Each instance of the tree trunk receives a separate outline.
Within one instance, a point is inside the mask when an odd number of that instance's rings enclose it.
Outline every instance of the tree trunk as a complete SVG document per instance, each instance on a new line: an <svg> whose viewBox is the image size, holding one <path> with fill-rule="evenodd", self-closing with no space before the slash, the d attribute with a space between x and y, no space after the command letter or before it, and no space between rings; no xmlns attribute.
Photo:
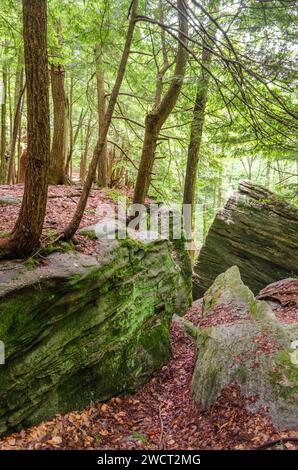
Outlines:
<svg viewBox="0 0 298 470"><path fill-rule="evenodd" d="M103 128L96 145L89 168L86 180L74 215L70 223L64 231L64 239L71 239L79 227L86 205L92 184L94 180L98 163L101 158L104 151L107 136L117 99L124 76L134 32L136 20L136 15L138 0L133 0L131 4L130 13L130 19L124 48L118 70L116 79L110 98L105 115L105 118Z"/></svg>
<svg viewBox="0 0 298 470"><path fill-rule="evenodd" d="M270 165L270 160L267 160L266 165L266 187L269 191L270 187L270 174L271 170Z"/></svg>
<svg viewBox="0 0 298 470"><path fill-rule="evenodd" d="M101 44L97 44L95 48L96 73L97 91L97 102L98 122L98 126L99 140L102 131L104 123L106 106L105 103L104 73L103 64L103 49ZM105 139L105 144L98 163L98 171L97 182L100 187L108 187L108 173L107 150L107 143Z"/></svg>
<svg viewBox="0 0 298 470"><path fill-rule="evenodd" d="M12 185L15 181L16 175L15 166L15 152L16 148L19 129L21 123L23 103L23 99L25 88L23 81L23 55L21 50L19 54L17 70L16 75L15 92L14 105L14 115L12 135L11 139L10 148L10 155L8 168L7 183Z"/></svg>
<svg viewBox="0 0 298 470"><path fill-rule="evenodd" d="M187 11L185 5L184 0L177 0L177 4L179 20L179 42L176 56L174 76L167 92L156 107L146 116L145 123L145 132L140 165L137 177L134 194L134 203L138 203L143 204L149 188L153 167L158 136L162 126L172 111L176 103L180 93L183 81L188 55L184 45L186 45L186 37L188 33L188 28Z"/></svg>
<svg viewBox="0 0 298 470"><path fill-rule="evenodd" d="M85 115L83 108L82 109L79 118L78 124L77 124L75 132L73 132L73 127L71 115L71 108L70 106L69 125L70 129L72 129L69 133L69 140L70 138L67 160L65 168L65 174L70 176L69 177L71 178L70 170L72 159L73 152L79 135L79 133L82 127Z"/></svg>
<svg viewBox="0 0 298 470"><path fill-rule="evenodd" d="M90 113L87 126L85 138L83 147L83 151L81 156L80 167L80 179L83 183L85 180L88 154L90 139L91 139L92 123L92 113Z"/></svg>
<svg viewBox="0 0 298 470"><path fill-rule="evenodd" d="M191 221L185 220L185 228L189 238L195 222L194 217L195 212L194 210L197 175L200 151L202 140L206 106L208 95L209 76L208 69L212 61L212 44L206 35L204 39L201 61L201 69L197 84L196 96L191 127L191 132L188 150L187 165L185 178L183 200L184 205L191 205L191 212L190 210ZM218 0L210 0L210 6L215 6L215 12L218 8ZM214 34L214 25L210 24L208 29Z"/></svg>
<svg viewBox="0 0 298 470"><path fill-rule="evenodd" d="M1 130L0 153L0 183L5 182L6 178L6 156L7 134L7 96L8 74L8 70L6 57L4 57L3 65L2 78L2 91L1 114ZM4 47L4 56L6 55L7 47L7 40Z"/></svg>
<svg viewBox="0 0 298 470"><path fill-rule="evenodd" d="M17 172L17 178L16 176L17 183L20 183L20 162L22 151L22 120L21 120L18 131L17 154L17 163L18 161L17 169L16 174ZM24 100L23 99L21 114L23 113L24 104Z"/></svg>
<svg viewBox="0 0 298 470"><path fill-rule="evenodd" d="M47 0L23 0L23 27L25 62L27 90L27 127L29 160L26 175L24 193L21 209L15 226L9 238L2 239L0 245L0 257L25 257L33 253L39 245L46 208L48 171L50 158L50 130L49 107L49 94L48 89L49 85L47 43Z"/></svg>
<svg viewBox="0 0 298 470"><path fill-rule="evenodd" d="M69 105L65 90L64 82L65 78L65 73L63 69L60 65L56 66L52 64L51 67L51 82L54 116L54 127L51 154L51 161L50 184L64 184L68 181L65 172L65 166L68 147L68 131Z"/></svg>

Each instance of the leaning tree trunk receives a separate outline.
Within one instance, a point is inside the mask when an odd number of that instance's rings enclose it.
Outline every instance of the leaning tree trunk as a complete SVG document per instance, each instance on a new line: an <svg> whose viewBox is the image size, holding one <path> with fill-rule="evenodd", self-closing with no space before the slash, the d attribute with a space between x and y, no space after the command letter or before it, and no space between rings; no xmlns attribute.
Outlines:
<svg viewBox="0 0 298 470"><path fill-rule="evenodd" d="M85 181L86 170L87 164L88 155L89 145L91 139L92 129L92 113L90 113L86 130L84 144L82 141L82 149L83 149L81 157L80 166L80 181L83 182Z"/></svg>
<svg viewBox="0 0 298 470"><path fill-rule="evenodd" d="M188 238L192 238L192 230L194 225L195 201L197 175L200 152L202 140L208 94L208 89L210 77L208 69L212 61L214 42L210 40L210 36L214 36L216 31L214 24L212 21L208 28L209 32L204 36L201 60L201 69L197 84L196 96L191 127L191 132L188 150L187 165L184 186L183 205L190 205L190 213L186 209L186 214L190 214L190 221L187 216L185 219L185 227ZM209 5L215 14L218 9L219 5L219 0L210 0Z"/></svg>
<svg viewBox="0 0 298 470"><path fill-rule="evenodd" d="M201 74L198 80L195 103L193 114L193 118L191 126L191 131L188 149L188 153L186 173L184 187L183 204L191 204L193 209L195 197L195 191L200 150L202 141L203 128L205 117L205 112L207 101L209 77L208 72L202 68L201 70ZM202 62L205 67L211 63L212 53L209 49L203 48L202 57Z"/></svg>
<svg viewBox="0 0 298 470"><path fill-rule="evenodd" d="M179 43L176 56L176 64L174 73L174 77L168 90L163 98L146 117L145 122L145 132L141 158L134 194L134 203L138 203L143 204L149 188L153 167L158 136L162 126L172 111L178 99L182 86L188 55L185 47L188 30L187 10L185 4L185 0L177 0L177 5L179 20L179 33L178 35Z"/></svg>
<svg viewBox="0 0 298 470"><path fill-rule="evenodd" d="M105 103L106 100L105 95L104 80L103 57L103 49L101 44L97 44L95 48L96 73L97 91L97 101L98 121L98 125L99 139L101 133L103 129L106 108ZM107 149L107 143L105 140L105 145L98 163L98 171L97 182L100 187L108 187L108 172Z"/></svg>
<svg viewBox="0 0 298 470"><path fill-rule="evenodd" d="M64 231L64 238L68 239L72 238L79 227L86 205L91 188L96 174L96 170L105 148L107 136L120 89L123 80L131 46L136 20L136 16L138 0L133 0L131 4L130 13L130 19L124 48L122 54L115 83L112 91L105 115L104 124L95 148L89 168L86 180L74 215L70 223Z"/></svg>
<svg viewBox="0 0 298 470"><path fill-rule="evenodd" d="M48 91L49 83L47 45L47 0L23 0L23 27L25 62L27 89L27 117L28 151L29 157L26 175L24 193L21 209L13 231L9 237L1 240L0 245L0 257L25 257L35 251L39 245L46 208L48 172L50 157L50 130L49 107L49 95Z"/></svg>
<svg viewBox="0 0 298 470"><path fill-rule="evenodd" d="M56 66L52 64L51 67L51 82L54 116L54 122L53 139L51 153L51 161L50 182L53 184L63 184L67 182L67 177L65 173L65 166L67 157L68 143L68 128L69 108L68 99L65 92L64 79L65 81L65 73L63 69L60 65Z"/></svg>

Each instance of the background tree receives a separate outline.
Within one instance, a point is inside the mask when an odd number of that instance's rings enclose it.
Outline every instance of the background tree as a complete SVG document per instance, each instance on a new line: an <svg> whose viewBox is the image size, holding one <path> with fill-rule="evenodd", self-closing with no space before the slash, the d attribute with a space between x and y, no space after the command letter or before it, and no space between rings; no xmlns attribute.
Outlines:
<svg viewBox="0 0 298 470"><path fill-rule="evenodd" d="M48 61L47 50L47 0L23 0L23 24L25 67L27 87L27 117L28 151L29 157L25 183L24 194L20 213L10 237L0 240L0 257L23 257L30 254L38 247L46 209L48 176L50 150L49 91Z"/></svg>
<svg viewBox="0 0 298 470"><path fill-rule="evenodd" d="M156 94L155 106L150 113L146 116L145 123L145 131L141 158L134 193L134 203L143 203L148 191L152 173L157 142L160 131L165 122L176 104L182 86L187 60L187 52L184 46L187 42L186 39L188 31L187 9L184 0L177 0L177 4L179 23L179 30L178 37L179 41L175 63L174 75L170 85L166 93L161 100L160 93Z"/></svg>
<svg viewBox="0 0 298 470"><path fill-rule="evenodd" d="M79 227L86 205L92 184L96 175L96 170L99 162L105 149L107 135L108 133L117 99L123 79L133 38L136 20L136 15L138 4L138 0L133 0L130 6L130 18L124 47L115 82L109 101L105 115L104 124L99 136L93 155L79 201L74 215L71 221L64 231L63 235L65 239L71 239Z"/></svg>

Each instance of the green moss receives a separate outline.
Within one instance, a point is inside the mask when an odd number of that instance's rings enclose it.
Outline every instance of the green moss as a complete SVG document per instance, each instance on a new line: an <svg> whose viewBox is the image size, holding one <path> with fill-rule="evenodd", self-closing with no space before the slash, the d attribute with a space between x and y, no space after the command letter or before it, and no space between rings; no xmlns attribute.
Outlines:
<svg viewBox="0 0 298 470"><path fill-rule="evenodd" d="M124 199L128 201L130 201L129 200L128 196L124 195L119 191L115 189L110 189L105 192L106 196L116 202L118 202L119 199Z"/></svg>
<svg viewBox="0 0 298 470"><path fill-rule="evenodd" d="M0 298L0 338L5 340L8 354L6 365L0 368L0 434L34 424L51 417L55 414L85 407L90 401L107 399L112 396L136 390L163 364L169 359L170 351L169 322L175 310L179 273L173 260L169 243L160 241L147 245L131 240L125 240L99 265L80 266L78 274L67 275L56 272L48 279L40 279L38 275L33 283ZM68 254L73 264L79 255Z"/></svg>
<svg viewBox="0 0 298 470"><path fill-rule="evenodd" d="M31 257L27 259L24 263L25 266L29 269L33 269L37 267L39 263L39 259L34 257Z"/></svg>
<svg viewBox="0 0 298 470"><path fill-rule="evenodd" d="M80 234L86 237L91 240L97 240L98 238L95 231L93 230L82 230L81 229Z"/></svg>
<svg viewBox="0 0 298 470"><path fill-rule="evenodd" d="M0 231L0 238L4 238L8 236L9 234L9 232L7 231Z"/></svg>
<svg viewBox="0 0 298 470"><path fill-rule="evenodd" d="M147 436L145 436L142 434L136 431L134 431L130 436L132 439L137 440L142 443L145 444L148 440Z"/></svg>
<svg viewBox="0 0 298 470"><path fill-rule="evenodd" d="M291 397L298 397L298 366L292 363L290 355L290 350L284 350L278 352L275 359L276 367L275 365L275 370L271 372L271 379L273 383L279 384L279 392L281 396L287 399Z"/></svg>

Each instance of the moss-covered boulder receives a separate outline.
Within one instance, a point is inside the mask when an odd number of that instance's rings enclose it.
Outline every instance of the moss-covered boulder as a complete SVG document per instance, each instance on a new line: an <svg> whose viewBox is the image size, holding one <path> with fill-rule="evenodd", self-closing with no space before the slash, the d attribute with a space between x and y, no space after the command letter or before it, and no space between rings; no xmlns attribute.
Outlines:
<svg viewBox="0 0 298 470"><path fill-rule="evenodd" d="M298 275L298 209L282 200L278 196L263 188L249 182L241 182L238 191L231 196L223 209L218 212L208 233L194 269L194 299L200 298L211 285L218 275L234 265L238 265L243 281L256 295L262 288L273 282Z"/></svg>
<svg viewBox="0 0 298 470"><path fill-rule="evenodd" d="M177 310L177 297L181 295L181 277L184 271L177 261L170 242L163 240L138 241L129 239L99 242L99 256L89 256L75 252L51 254L44 263L34 268L18 264L2 264L0 268L0 339L5 345L5 365L0 365L0 436L51 418L54 414L82 408L94 400L105 400L112 396L134 391L170 358L169 323L173 314L178 313L191 301L185 297Z"/></svg>
<svg viewBox="0 0 298 470"><path fill-rule="evenodd" d="M253 295L242 282L235 266L226 275L223 283L223 275L215 280L214 297L212 298L212 288L207 291L204 303L207 308L206 316L220 315L227 320L220 324L204 328L193 328L192 336L196 338L197 344L197 358L192 385L192 390L195 401L203 408L207 408L217 399L224 387L232 383L239 384L244 394L257 396L257 400L254 405L255 409L264 405L267 409L275 425L280 428L298 429L298 363L297 359L298 339L298 308L297 304L297 321L288 324L278 321L269 304L262 300L256 300ZM236 309L239 314L239 319L229 323L229 314L233 315ZM237 276L241 295L238 301L235 297ZM222 292L219 296L219 285L222 285ZM228 302L222 300L227 298ZM247 295L243 296L244 291Z"/></svg>

